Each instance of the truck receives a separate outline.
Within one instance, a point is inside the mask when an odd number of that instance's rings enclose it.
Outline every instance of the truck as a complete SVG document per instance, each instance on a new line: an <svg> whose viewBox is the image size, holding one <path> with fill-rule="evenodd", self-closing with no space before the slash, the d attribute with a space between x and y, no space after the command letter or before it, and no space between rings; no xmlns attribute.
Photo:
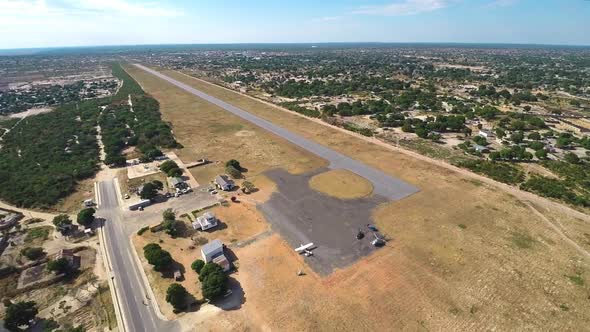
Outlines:
<svg viewBox="0 0 590 332"><path fill-rule="evenodd" d="M135 203L130 204L129 206L129 210L133 210L131 211L137 210L144 207L148 206L152 203L151 202L149 199L145 199Z"/></svg>

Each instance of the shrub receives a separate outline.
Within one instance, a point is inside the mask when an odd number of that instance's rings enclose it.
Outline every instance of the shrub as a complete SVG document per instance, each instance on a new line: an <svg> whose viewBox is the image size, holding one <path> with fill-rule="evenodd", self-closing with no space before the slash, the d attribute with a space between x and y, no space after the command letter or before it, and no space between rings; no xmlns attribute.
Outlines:
<svg viewBox="0 0 590 332"><path fill-rule="evenodd" d="M137 235L141 236L144 233L148 230L149 230L149 226L145 226L138 230Z"/></svg>
<svg viewBox="0 0 590 332"><path fill-rule="evenodd" d="M195 271L197 274L201 274L200 273L203 268L205 264L204 260L198 259L191 264L191 269Z"/></svg>
<svg viewBox="0 0 590 332"><path fill-rule="evenodd" d="M26 257L30 260L36 260L44 256L44 252L43 248L37 247L27 247L21 250L21 254Z"/></svg>

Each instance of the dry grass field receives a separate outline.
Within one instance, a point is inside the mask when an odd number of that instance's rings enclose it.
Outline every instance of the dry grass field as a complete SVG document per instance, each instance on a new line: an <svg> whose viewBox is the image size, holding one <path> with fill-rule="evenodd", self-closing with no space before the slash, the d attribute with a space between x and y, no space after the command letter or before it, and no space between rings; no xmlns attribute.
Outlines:
<svg viewBox="0 0 590 332"><path fill-rule="evenodd" d="M165 73L241 108L402 179L418 187L422 191L403 200L382 205L374 213L375 223L390 240L387 247L349 267L322 279L307 268L302 257L295 254L277 234L235 250L241 268L234 276L244 289L246 300L240 310L221 312L213 322L196 327L218 330L220 325L238 330L411 330L586 330L590 325L590 262L548 224L548 220L557 224L560 231L586 250L590 249L590 224L537 206L531 207L496 188L467 178L458 173L370 143L229 91L171 72ZM294 172L319 167L322 162L238 119L137 69L131 69L130 73L161 102L164 118L171 123L180 142L188 148L178 154L186 153L189 160L201 156L217 160L238 159L256 175L270 167L283 167ZM235 136L244 130L255 132L250 136ZM301 267L308 275L298 277L296 273Z"/></svg>
<svg viewBox="0 0 590 332"><path fill-rule="evenodd" d="M347 170L341 169L335 169L314 176L310 179L309 184L312 189L330 196L342 199L356 199L369 196L373 192L373 187L371 183L362 177L355 174Z"/></svg>

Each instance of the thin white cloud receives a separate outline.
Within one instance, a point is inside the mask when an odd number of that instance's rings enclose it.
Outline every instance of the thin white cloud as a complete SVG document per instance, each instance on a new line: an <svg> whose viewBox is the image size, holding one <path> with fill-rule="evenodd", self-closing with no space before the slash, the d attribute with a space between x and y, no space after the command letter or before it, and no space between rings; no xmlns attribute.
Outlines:
<svg viewBox="0 0 590 332"><path fill-rule="evenodd" d="M343 19L345 17L341 16L326 16L324 17L315 18L311 21L316 22L330 22L339 21Z"/></svg>
<svg viewBox="0 0 590 332"><path fill-rule="evenodd" d="M152 17L166 17L181 16L183 13L175 9L162 7L155 3L151 2L133 2L125 0L66 0L74 8L84 11L103 13L112 15Z"/></svg>
<svg viewBox="0 0 590 332"><path fill-rule="evenodd" d="M485 5L486 8L490 8L507 7L515 4L519 1L517 0L495 0L490 2Z"/></svg>
<svg viewBox="0 0 590 332"><path fill-rule="evenodd" d="M364 6L353 12L355 14L374 15L395 16L414 15L427 12L430 12L446 8L450 5L450 0L400 0L390 4L375 6Z"/></svg>
<svg viewBox="0 0 590 332"><path fill-rule="evenodd" d="M154 3L137 2L133 2L126 0L67 0L60 2L52 0L0 0L0 20L4 19L13 21L20 20L25 20L29 18L47 18L61 16L67 16L68 18L90 16L98 14L103 14L111 16L126 17L167 17L180 16L184 13L176 9L161 7Z"/></svg>

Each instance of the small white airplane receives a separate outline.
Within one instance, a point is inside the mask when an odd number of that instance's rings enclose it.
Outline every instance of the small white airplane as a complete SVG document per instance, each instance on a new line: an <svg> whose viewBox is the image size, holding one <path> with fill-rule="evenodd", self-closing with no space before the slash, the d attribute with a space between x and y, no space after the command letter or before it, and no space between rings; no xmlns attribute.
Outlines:
<svg viewBox="0 0 590 332"><path fill-rule="evenodd" d="M305 253L310 252L310 249L313 249L314 245L314 243L310 243L303 245L303 244L299 247L294 250L298 253L307 252Z"/></svg>

